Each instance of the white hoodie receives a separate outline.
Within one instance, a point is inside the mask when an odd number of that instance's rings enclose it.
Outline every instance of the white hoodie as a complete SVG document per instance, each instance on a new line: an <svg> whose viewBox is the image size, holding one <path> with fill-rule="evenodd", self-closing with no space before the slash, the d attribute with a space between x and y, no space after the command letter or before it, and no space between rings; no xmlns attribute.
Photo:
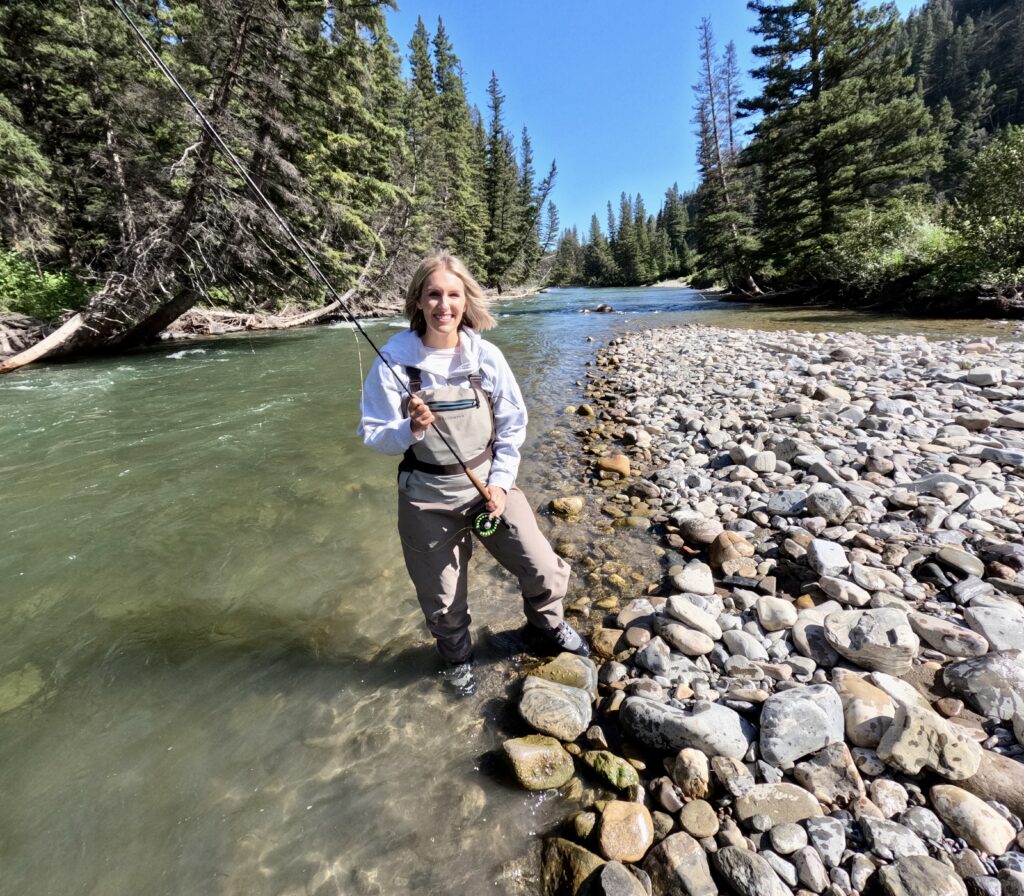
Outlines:
<svg viewBox="0 0 1024 896"><path fill-rule="evenodd" d="M525 439L527 415L522 395L513 374L500 350L465 326L459 332L462 364L454 370L449 370L450 356L440 356L424 344L415 331L405 330L392 337L380 350L403 383L409 384L405 367L416 367L421 371L422 389L448 385L469 387L469 374L479 371L483 389L490 395L494 416L496 436L488 483L509 491L515 481L520 461L520 448ZM403 414L402 404L406 394L378 358L374 362L367 377L361 403L361 419L357 432L367 446L388 455L400 455L424 436L412 433L410 419Z"/></svg>

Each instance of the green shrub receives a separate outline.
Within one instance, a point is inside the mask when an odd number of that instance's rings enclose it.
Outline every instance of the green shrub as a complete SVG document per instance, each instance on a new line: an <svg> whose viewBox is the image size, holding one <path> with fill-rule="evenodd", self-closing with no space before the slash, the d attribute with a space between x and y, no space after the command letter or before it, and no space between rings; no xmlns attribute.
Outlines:
<svg viewBox="0 0 1024 896"><path fill-rule="evenodd" d="M934 211L920 204L898 200L882 210L867 208L859 210L848 218L842 231L826 238L813 264L815 275L821 279L840 282L870 294L906 277L924 281L956 247L956 235L936 220Z"/></svg>
<svg viewBox="0 0 1024 896"><path fill-rule="evenodd" d="M963 275L984 286L1020 286L1024 281L1024 126L1008 127L979 154L969 175L955 220L955 227L962 240L960 263Z"/></svg>
<svg viewBox="0 0 1024 896"><path fill-rule="evenodd" d="M39 274L33 266L10 251L0 249L0 312L17 312L40 320L51 321L60 318L66 311L80 308L89 298L89 289L87 284L67 272Z"/></svg>

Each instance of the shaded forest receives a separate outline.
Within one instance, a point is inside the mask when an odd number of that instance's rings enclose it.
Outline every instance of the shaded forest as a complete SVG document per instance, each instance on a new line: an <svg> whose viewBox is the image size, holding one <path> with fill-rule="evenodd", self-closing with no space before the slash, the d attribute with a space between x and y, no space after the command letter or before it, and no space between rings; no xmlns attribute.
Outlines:
<svg viewBox="0 0 1024 896"><path fill-rule="evenodd" d="M1020 303L1024 281L1024 5L1014 0L930 0L903 21L892 4L873 8L853 0L752 1L747 5L757 15L754 78L760 93L743 97L735 48L731 42L719 53L710 20L703 20L696 34L701 76L693 86L693 118L700 182L691 193L669 188L657 213L647 212L642 197L622 195L617 209L609 203L605 228L595 215L585 236L572 229L561 233L551 276L557 284L631 285L680 276L699 286L717 284L754 297L768 292L883 306L950 307L989 295L1001 311Z"/></svg>
<svg viewBox="0 0 1024 896"><path fill-rule="evenodd" d="M557 236L557 211L548 200L556 165L537 172L528 131L513 134L505 123L500 80L491 74L487 110L469 106L459 57L440 19L432 32L420 21L403 51L386 31L385 12L391 0L132 0L123 4L152 45L192 95L339 290L350 289L353 308L367 310L397 296L424 251L443 246L465 258L488 286L499 288L536 279L542 257ZM10 0L0 8L0 310L65 324L47 354L134 345L151 338L192 306L299 313L327 305L325 296L178 95L146 58L119 12L105 2ZM412 75L402 78L403 53Z"/></svg>

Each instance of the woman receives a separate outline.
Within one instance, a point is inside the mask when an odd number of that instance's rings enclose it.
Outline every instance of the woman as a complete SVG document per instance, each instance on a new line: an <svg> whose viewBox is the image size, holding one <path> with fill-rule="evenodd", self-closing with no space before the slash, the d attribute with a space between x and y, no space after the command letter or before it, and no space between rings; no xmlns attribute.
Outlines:
<svg viewBox="0 0 1024 896"><path fill-rule="evenodd" d="M527 622L545 636L552 648L588 656L587 644L564 619L562 604L570 573L567 563L556 555L540 531L526 498L515 485L527 420L521 392L501 352L477 333L496 324L487 310L481 288L461 261L444 251L425 258L413 276L406 297L405 312L411 327L390 339L381 350L390 370L378 358L368 374L363 396L360 432L368 446L389 455L403 455L398 474L399 502L398 525L406 564L428 627L446 665L445 680L459 696L475 691L467 593L468 563L473 550L472 517L482 510L504 521L493 535L480 539L487 550L519 580ZM487 502L483 501L448 446L486 484ZM413 393L411 400L399 381Z"/></svg>

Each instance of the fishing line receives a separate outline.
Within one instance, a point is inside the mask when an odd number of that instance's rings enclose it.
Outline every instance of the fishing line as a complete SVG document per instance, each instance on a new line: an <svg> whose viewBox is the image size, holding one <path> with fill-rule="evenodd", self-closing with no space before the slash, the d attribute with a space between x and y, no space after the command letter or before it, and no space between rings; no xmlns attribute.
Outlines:
<svg viewBox="0 0 1024 896"><path fill-rule="evenodd" d="M150 60L172 84L196 115L203 127L240 177L274 219L351 322L371 347L383 365L392 375L399 387L410 399L415 398L409 387L386 360L377 346L348 307L344 299L336 290L304 245L247 171L193 98L158 54L118 0L110 0L111 4L127 23ZM464 462L437 425L433 421L430 426L450 452L485 502L491 498L480 481Z"/></svg>

